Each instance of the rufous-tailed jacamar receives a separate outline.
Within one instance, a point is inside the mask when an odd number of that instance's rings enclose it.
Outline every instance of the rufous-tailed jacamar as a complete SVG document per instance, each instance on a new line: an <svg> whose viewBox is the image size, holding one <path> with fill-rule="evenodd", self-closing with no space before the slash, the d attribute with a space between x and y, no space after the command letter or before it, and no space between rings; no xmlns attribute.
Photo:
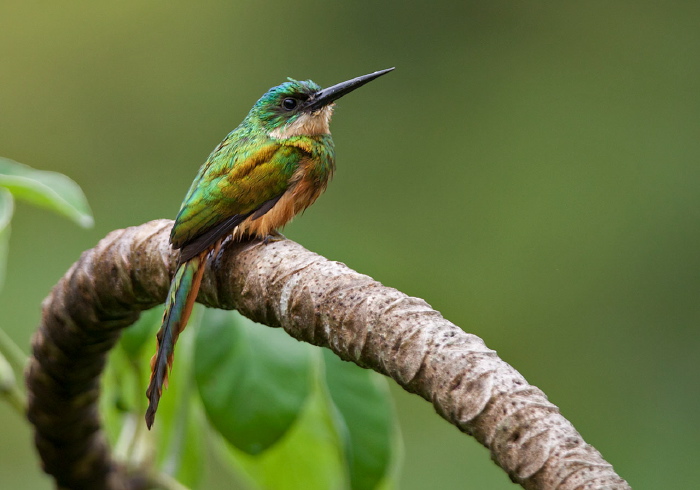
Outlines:
<svg viewBox="0 0 700 490"><path fill-rule="evenodd" d="M157 352L151 362L152 372L147 394L149 405L145 417L148 428L152 426L168 371L172 367L174 347L178 337L186 325L199 289L206 259L229 236L238 240L250 237L266 238L313 203L325 189L335 167L334 145L329 130L334 100L389 72L391 68L352 79L324 89L311 81L297 81L292 79L269 90L258 100L240 125L217 146L200 169L181 206L170 236L172 247L180 250L179 262L167 297L162 325L157 336Z"/></svg>

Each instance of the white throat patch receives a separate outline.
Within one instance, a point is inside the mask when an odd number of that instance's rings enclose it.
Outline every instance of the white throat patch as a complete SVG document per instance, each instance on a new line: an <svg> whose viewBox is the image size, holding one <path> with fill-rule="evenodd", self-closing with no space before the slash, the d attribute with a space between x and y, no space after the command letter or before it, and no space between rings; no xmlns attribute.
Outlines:
<svg viewBox="0 0 700 490"><path fill-rule="evenodd" d="M294 136L326 134L330 133L329 124L333 110L331 104L312 114L304 113L293 122L270 132L270 136L277 139L286 139Z"/></svg>

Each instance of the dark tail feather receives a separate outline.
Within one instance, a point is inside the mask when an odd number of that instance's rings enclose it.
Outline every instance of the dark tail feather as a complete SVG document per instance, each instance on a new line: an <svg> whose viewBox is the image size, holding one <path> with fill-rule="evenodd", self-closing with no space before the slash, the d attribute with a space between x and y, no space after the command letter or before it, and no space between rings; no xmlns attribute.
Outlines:
<svg viewBox="0 0 700 490"><path fill-rule="evenodd" d="M204 266L205 253L188 260L180 265L172 282L166 303L163 322L157 336L157 351L151 360L151 376L146 395L150 401L145 417L147 426L149 430L153 424L156 412L162 392L163 385L167 386L168 371L172 368L174 348L179 335L185 328L200 287Z"/></svg>

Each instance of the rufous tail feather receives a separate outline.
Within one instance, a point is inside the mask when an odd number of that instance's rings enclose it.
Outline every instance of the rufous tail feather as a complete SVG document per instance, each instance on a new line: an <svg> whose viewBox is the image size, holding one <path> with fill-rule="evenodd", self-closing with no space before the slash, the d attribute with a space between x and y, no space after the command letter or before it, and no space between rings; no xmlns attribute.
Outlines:
<svg viewBox="0 0 700 490"><path fill-rule="evenodd" d="M148 429L152 427L164 384L167 388L168 371L172 368L174 349L179 335L184 329L187 323L200 287L207 251L179 265L169 291L165 306L165 310L162 324L157 336L157 351L151 360L151 375L149 384L146 394L149 400L149 405L146 412L145 418Z"/></svg>

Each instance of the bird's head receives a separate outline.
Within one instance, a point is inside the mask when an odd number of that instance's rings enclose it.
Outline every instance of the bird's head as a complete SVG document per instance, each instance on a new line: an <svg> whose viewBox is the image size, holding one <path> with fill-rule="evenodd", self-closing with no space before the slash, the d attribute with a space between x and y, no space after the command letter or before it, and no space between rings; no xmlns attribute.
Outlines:
<svg viewBox="0 0 700 490"><path fill-rule="evenodd" d="M272 88L261 97L249 112L248 119L256 120L271 137L278 139L285 139L295 136L325 134L329 133L329 124L333 109L334 101L365 84L395 69L391 68L352 79L323 89L311 80L299 81L290 78L287 82Z"/></svg>

